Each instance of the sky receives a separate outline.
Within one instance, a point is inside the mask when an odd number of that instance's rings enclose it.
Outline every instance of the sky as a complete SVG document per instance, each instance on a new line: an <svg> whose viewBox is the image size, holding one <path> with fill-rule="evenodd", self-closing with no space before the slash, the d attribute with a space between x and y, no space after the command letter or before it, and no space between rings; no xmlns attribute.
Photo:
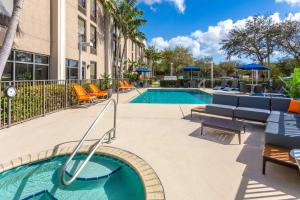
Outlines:
<svg viewBox="0 0 300 200"><path fill-rule="evenodd" d="M220 50L220 41L225 38L229 31L234 27L242 27L245 21L255 15L266 15L278 22L287 19L300 20L300 0L213 0L139 0L138 7L144 11L144 15L149 22L140 29L147 34L147 45L153 45L159 50L181 46L188 48L195 58L199 58L207 56L212 56L215 62L220 62L226 59Z"/></svg>

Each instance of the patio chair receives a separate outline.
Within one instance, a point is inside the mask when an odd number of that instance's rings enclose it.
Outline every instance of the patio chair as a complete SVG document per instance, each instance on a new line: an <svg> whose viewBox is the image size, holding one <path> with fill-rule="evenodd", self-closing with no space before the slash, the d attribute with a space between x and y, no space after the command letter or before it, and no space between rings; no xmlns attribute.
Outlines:
<svg viewBox="0 0 300 200"><path fill-rule="evenodd" d="M239 89L238 84L239 86L238 81L233 81L231 86L229 88L228 86L223 89L223 91L238 91Z"/></svg>
<svg viewBox="0 0 300 200"><path fill-rule="evenodd" d="M217 86L212 89L214 90L223 90L227 85L227 80L223 80L221 83L221 86Z"/></svg>
<svg viewBox="0 0 300 200"><path fill-rule="evenodd" d="M128 81L124 80L123 82L124 86L129 88L133 89L136 87L134 85L129 83Z"/></svg>
<svg viewBox="0 0 300 200"><path fill-rule="evenodd" d="M96 100L96 96L90 93L86 92L84 88L78 84L76 84L73 86L78 102L80 103L85 102L89 102L91 103L95 101Z"/></svg>
<svg viewBox="0 0 300 200"><path fill-rule="evenodd" d="M119 82L119 86L118 90L127 91L133 88L126 86L125 85L123 82L124 81L119 81L118 84Z"/></svg>
<svg viewBox="0 0 300 200"><path fill-rule="evenodd" d="M96 86L95 85L90 83L89 85L88 83L88 86L91 92L91 94L97 96L95 97L108 98L108 91L106 90L101 90Z"/></svg>

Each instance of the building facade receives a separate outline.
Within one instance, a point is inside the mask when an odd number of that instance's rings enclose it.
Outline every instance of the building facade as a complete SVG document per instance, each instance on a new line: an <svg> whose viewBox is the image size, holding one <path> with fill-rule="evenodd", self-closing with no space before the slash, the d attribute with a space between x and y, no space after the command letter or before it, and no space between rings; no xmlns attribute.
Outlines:
<svg viewBox="0 0 300 200"><path fill-rule="evenodd" d="M56 79L60 80L69 79L78 79L78 73L81 71L83 79L98 79L105 73L113 75L114 67L113 68L115 54L114 37L115 32L113 22L109 14L104 11L100 0L25 0L19 24L19 30L14 42L13 50L9 58L2 77L2 81L21 80L35 80ZM129 41L127 48L126 59L132 59L136 60L140 59L142 50L136 45ZM0 11L2 17L11 13L12 9L11 0L1 0L0 5ZM89 42L93 44L92 47L84 47L82 53L82 70L78 69L79 63L79 42ZM7 24L6 20L0 20L0 47L3 41Z"/></svg>

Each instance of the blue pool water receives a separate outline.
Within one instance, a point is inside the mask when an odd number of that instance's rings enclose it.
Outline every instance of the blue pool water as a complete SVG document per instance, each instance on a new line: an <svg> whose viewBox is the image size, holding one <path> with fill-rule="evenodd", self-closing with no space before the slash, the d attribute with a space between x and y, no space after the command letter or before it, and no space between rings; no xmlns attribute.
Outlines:
<svg viewBox="0 0 300 200"><path fill-rule="evenodd" d="M78 180L76 179L70 186L64 186L60 184L59 174L60 170L66 159L66 156L62 157L58 157L38 163L22 166L0 174L0 199L7 200L76 200L129 200L144 200L145 198L144 187L139 177L134 170L124 163L118 160L108 157L99 155L95 155L85 168L80 174ZM68 169L68 173L71 174L87 155L77 155Z"/></svg>
<svg viewBox="0 0 300 200"><path fill-rule="evenodd" d="M130 103L140 103L161 104L210 104L212 100L212 96L210 94L203 92L199 90L185 89L149 89L131 101Z"/></svg>

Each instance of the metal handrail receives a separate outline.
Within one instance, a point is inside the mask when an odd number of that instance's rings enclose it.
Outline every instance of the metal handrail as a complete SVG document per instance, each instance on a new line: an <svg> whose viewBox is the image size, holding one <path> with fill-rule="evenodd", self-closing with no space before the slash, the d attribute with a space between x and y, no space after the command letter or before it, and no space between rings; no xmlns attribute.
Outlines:
<svg viewBox="0 0 300 200"><path fill-rule="evenodd" d="M115 99L110 99L105 106L94 122L92 124L86 132L76 147L63 166L60 175L61 181L63 185L70 185L78 176L83 169L94 154L97 148L103 143L106 138L107 135L108 137L108 142L109 142L116 137L116 123L117 107L117 103ZM108 131L99 139L97 143L95 143L93 147L88 156L80 166L77 171L75 171L74 175L68 180L65 179L65 175L67 168L68 165L74 157L77 154L83 143L97 123L103 116L112 102L114 105L114 119L113 128ZM110 136L113 131L113 137Z"/></svg>

